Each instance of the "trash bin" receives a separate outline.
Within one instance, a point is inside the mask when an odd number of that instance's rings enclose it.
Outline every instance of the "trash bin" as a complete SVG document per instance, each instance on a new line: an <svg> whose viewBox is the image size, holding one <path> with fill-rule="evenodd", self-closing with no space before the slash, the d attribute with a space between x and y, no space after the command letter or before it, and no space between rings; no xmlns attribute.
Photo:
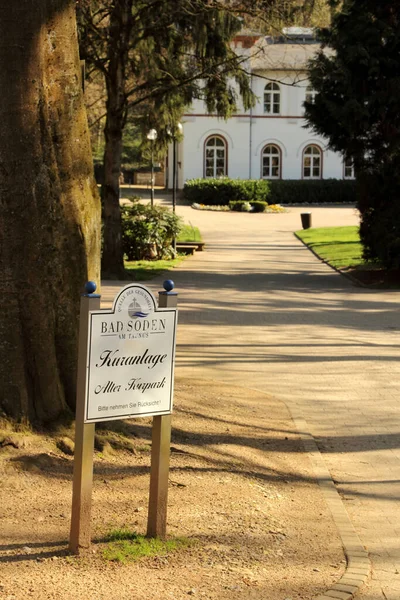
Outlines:
<svg viewBox="0 0 400 600"><path fill-rule="evenodd" d="M311 227L312 225L312 213L310 212L306 212L308 213L301 213L301 220L303 229L307 229Z"/></svg>

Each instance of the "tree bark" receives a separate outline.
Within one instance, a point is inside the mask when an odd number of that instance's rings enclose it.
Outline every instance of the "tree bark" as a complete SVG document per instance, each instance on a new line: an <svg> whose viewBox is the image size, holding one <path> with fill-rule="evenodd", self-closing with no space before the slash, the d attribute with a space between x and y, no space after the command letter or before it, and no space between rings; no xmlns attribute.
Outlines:
<svg viewBox="0 0 400 600"><path fill-rule="evenodd" d="M105 139L104 162L104 182L102 187L103 209L103 235L102 268L103 277L123 278L124 269L120 201L120 181L122 146L123 118L123 106L119 100L118 85L113 86L113 77L107 86L108 94L106 123L104 128Z"/></svg>
<svg viewBox="0 0 400 600"><path fill-rule="evenodd" d="M74 0L19 0L15 2L0 0L0 154L0 411L18 420L28 420L32 423L49 423L75 404L75 391L79 302L85 280L92 279L99 282L100 232L100 204L94 180L89 137L80 76Z"/></svg>
<svg viewBox="0 0 400 600"><path fill-rule="evenodd" d="M105 129L104 174L104 183L102 187L103 211L103 235L102 272L104 277L123 278L124 271L120 201L120 182L122 146L122 135L126 120L127 100L125 93L126 72L129 52L131 45L131 33L133 24L132 15L132 8L133 0L115 0L110 16L109 38L108 42L109 54L109 65L106 78L107 100L106 105L107 113Z"/></svg>

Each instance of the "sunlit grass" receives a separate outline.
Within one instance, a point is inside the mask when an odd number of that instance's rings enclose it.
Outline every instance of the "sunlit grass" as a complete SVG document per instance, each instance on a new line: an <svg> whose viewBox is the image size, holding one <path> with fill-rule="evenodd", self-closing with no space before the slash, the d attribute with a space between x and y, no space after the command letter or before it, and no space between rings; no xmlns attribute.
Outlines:
<svg viewBox="0 0 400 600"><path fill-rule="evenodd" d="M202 242L201 234L199 228L194 226L191 224L184 224L182 229L177 238L177 242Z"/></svg>
<svg viewBox="0 0 400 600"><path fill-rule="evenodd" d="M359 230L358 226L346 226L344 227L318 228L313 228L297 231L296 235L311 249L321 258L333 267L341 269L347 267L360 267L366 264L362 256L362 246L360 241Z"/></svg>
<svg viewBox="0 0 400 600"><path fill-rule="evenodd" d="M126 529L118 529L111 532L106 537L105 541L108 542L108 546L103 550L103 555L106 560L124 563L138 560L144 557L154 557L158 556L163 557L174 551L187 547L193 543L188 538L174 538L167 540L162 540L155 538L148 538Z"/></svg>
<svg viewBox="0 0 400 600"><path fill-rule="evenodd" d="M176 258L169 260L151 260L129 261L125 261L125 269L127 274L132 281L144 281L152 279L164 272L172 270L181 263L185 256L178 255Z"/></svg>

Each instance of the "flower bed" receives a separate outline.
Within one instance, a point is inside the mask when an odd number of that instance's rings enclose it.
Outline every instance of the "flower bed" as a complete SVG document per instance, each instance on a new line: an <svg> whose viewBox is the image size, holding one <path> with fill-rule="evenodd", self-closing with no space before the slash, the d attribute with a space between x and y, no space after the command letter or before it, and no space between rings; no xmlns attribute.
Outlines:
<svg viewBox="0 0 400 600"><path fill-rule="evenodd" d="M209 211L232 212L231 208L226 205L207 205L196 203L194 203L190 206L194 209L199 210ZM285 208L277 204L275 205L268 205L263 212L266 213L282 213L289 212ZM257 212L250 207L250 210L244 212Z"/></svg>

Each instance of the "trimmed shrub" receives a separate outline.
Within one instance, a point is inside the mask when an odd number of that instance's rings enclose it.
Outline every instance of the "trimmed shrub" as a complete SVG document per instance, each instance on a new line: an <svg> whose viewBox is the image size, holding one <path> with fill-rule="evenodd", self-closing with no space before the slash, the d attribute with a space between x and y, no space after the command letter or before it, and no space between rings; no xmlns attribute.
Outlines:
<svg viewBox="0 0 400 600"><path fill-rule="evenodd" d="M193 179L186 182L184 188L184 197L192 203L197 203L207 205L229 205L230 201L247 201L253 204L256 200L270 204L321 204L326 203L339 204L356 202L356 181L330 179L309 181L303 180L243 180L223 178L221 179Z"/></svg>
<svg viewBox="0 0 400 600"><path fill-rule="evenodd" d="M256 200L257 201L238 200L234 200L229 202L229 206L230 210L234 211L243 212L264 212L268 206L267 202Z"/></svg>
<svg viewBox="0 0 400 600"><path fill-rule="evenodd" d="M318 204L329 203L336 204L356 202L356 181L346 180L326 179L328 180L315 180L311 181L301 180L276 180L270 181L270 193L268 197L269 204Z"/></svg>
<svg viewBox="0 0 400 600"><path fill-rule="evenodd" d="M269 182L264 180L244 180L236 179L223 178L219 179L198 179L188 180L184 186L184 198L192 203L197 203L207 205L228 205L230 201L235 200L251 201L258 200L265 201L268 194L269 186Z"/></svg>
<svg viewBox="0 0 400 600"><path fill-rule="evenodd" d="M268 206L268 203L264 201L257 200L251 202L251 205L253 209L253 211L258 213L260 212L264 212Z"/></svg>
<svg viewBox="0 0 400 600"><path fill-rule="evenodd" d="M172 257L173 251L171 247L173 239L179 232L182 226L180 218L166 207L145 205L138 203L131 206L125 206L121 208L122 226L122 236L123 250L128 260L139 260L151 258L158 259Z"/></svg>
<svg viewBox="0 0 400 600"><path fill-rule="evenodd" d="M229 202L229 206L230 210L240 212L242 211L243 204L248 201L242 200L232 200L230 201Z"/></svg>

